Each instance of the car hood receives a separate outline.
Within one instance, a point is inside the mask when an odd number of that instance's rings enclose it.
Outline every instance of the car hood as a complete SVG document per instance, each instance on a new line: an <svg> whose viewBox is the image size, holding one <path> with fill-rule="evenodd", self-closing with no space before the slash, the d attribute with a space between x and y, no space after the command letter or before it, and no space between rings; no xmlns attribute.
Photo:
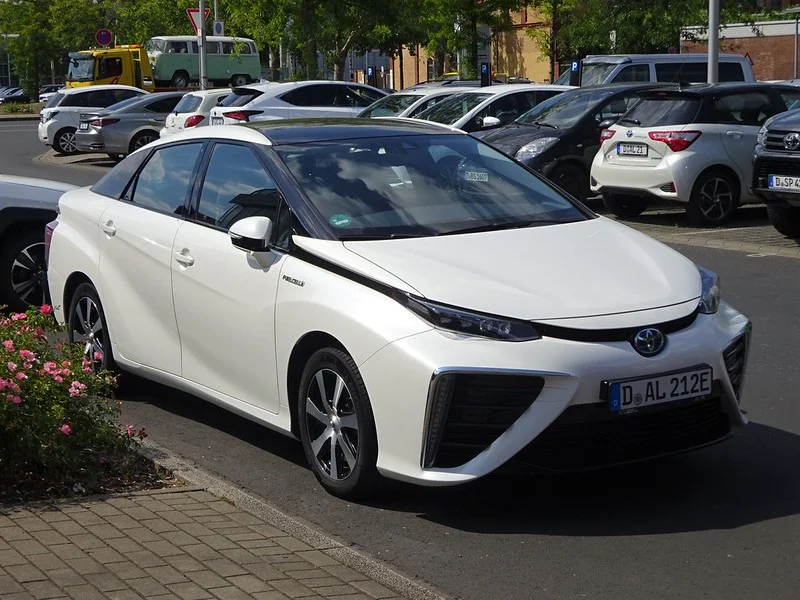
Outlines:
<svg viewBox="0 0 800 600"><path fill-rule="evenodd" d="M796 129L800 128L800 109L794 109L777 115L769 119L766 123L767 127L775 128L777 129L781 128Z"/></svg>
<svg viewBox="0 0 800 600"><path fill-rule="evenodd" d="M482 141L507 154L513 156L524 145L542 137L560 137L564 132L547 127L540 127L529 125L511 124L499 129L492 130L481 136L479 136Z"/></svg>

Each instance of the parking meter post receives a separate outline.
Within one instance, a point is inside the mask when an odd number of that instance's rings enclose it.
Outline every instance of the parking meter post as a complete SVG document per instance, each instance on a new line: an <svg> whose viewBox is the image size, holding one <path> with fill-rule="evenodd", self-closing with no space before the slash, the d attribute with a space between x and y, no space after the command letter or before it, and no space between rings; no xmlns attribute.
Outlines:
<svg viewBox="0 0 800 600"><path fill-rule="evenodd" d="M199 37L199 63L200 85L200 89L204 90L208 89L206 53L205 15L205 0L199 0L199 13L198 17L199 23L198 31Z"/></svg>
<svg viewBox="0 0 800 600"><path fill-rule="evenodd" d="M719 39L720 11L720 4L719 0L709 0L709 15L708 38L708 64L707 79L708 83L718 83Z"/></svg>

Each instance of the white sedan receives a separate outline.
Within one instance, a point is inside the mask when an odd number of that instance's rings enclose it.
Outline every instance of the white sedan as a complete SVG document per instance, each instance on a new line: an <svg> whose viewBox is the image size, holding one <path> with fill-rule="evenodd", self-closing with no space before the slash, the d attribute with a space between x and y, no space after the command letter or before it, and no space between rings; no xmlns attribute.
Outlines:
<svg viewBox="0 0 800 600"><path fill-rule="evenodd" d="M659 242L575 204L541 178L477 139L452 129L413 120L355 119L260 123L249 127L206 127L183 132L134 152L91 188L65 193L49 237L49 283L57 317L103 368L120 368L189 392L300 440L315 476L330 493L352 499L375 491L382 476L425 485L449 485L470 482L508 464L551 470L579 469L641 460L702 447L722 440L746 421L739 404L750 330L749 320L721 300L718 278Z"/></svg>

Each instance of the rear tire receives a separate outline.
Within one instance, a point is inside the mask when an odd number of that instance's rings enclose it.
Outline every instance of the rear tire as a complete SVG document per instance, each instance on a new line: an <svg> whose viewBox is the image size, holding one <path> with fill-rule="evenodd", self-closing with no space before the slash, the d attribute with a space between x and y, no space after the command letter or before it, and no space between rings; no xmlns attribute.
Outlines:
<svg viewBox="0 0 800 600"><path fill-rule="evenodd" d="M604 206L615 215L622 218L627 218L639 216L647 207L647 201L631 196L622 196L603 194L603 200Z"/></svg>
<svg viewBox="0 0 800 600"><path fill-rule="evenodd" d="M77 153L76 138L75 139L76 129L67 127L58 131L55 136L53 142L53 147L56 152L63 155L73 155Z"/></svg>
<svg viewBox="0 0 800 600"><path fill-rule="evenodd" d="M569 164L557 167L548 178L555 184L584 204L588 196L588 177L579 167Z"/></svg>
<svg viewBox="0 0 800 600"><path fill-rule="evenodd" d="M0 249L0 302L8 305L11 310L22 312L33 306L40 306L49 302L46 274L46 265L44 259L44 233L36 231L22 232L6 241Z"/></svg>
<svg viewBox="0 0 800 600"><path fill-rule="evenodd" d="M296 400L301 441L310 466L320 484L332 495L351 500L367 497L375 493L380 480L376 466L378 444L372 411L365 385L353 359L344 350L330 347L315 352L308 361L301 377L298 396Z"/></svg>
<svg viewBox="0 0 800 600"><path fill-rule="evenodd" d="M159 133L152 131L142 131L134 136L130 143L129 150L129 154L140 148L154 141L159 139Z"/></svg>
<svg viewBox="0 0 800 600"><path fill-rule="evenodd" d="M96 371L104 370L115 371L116 367L114 360L104 311L97 292L93 285L89 283L82 283L77 288L71 299L67 319L68 339L70 343L82 344L85 357L92 361ZM100 352L101 359L95 359L95 352Z"/></svg>
<svg viewBox="0 0 800 600"><path fill-rule="evenodd" d="M767 206L768 216L771 224L778 232L787 237L796 239L800 237L800 207L786 206Z"/></svg>
<svg viewBox="0 0 800 600"><path fill-rule="evenodd" d="M182 88L188 87L189 83L189 74L185 71L176 71L173 75L170 81L171 87Z"/></svg>
<svg viewBox="0 0 800 600"><path fill-rule="evenodd" d="M710 171L700 175L694 185L689 202L686 207L687 216L692 224L698 226L721 226L731 220L737 210L739 199L739 187L737 182L725 172L719 171Z"/></svg>

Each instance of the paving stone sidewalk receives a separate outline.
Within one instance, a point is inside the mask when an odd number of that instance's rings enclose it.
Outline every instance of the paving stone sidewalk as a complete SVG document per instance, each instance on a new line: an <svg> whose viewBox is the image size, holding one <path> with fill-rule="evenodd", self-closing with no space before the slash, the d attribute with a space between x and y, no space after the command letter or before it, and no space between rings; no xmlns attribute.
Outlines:
<svg viewBox="0 0 800 600"><path fill-rule="evenodd" d="M252 514L200 488L179 487L148 492L15 507L0 507L0 599L7 600L59 599L166 600L236 599L285 600L289 598L355 600L406 598L346 565L323 550L316 549Z"/></svg>

